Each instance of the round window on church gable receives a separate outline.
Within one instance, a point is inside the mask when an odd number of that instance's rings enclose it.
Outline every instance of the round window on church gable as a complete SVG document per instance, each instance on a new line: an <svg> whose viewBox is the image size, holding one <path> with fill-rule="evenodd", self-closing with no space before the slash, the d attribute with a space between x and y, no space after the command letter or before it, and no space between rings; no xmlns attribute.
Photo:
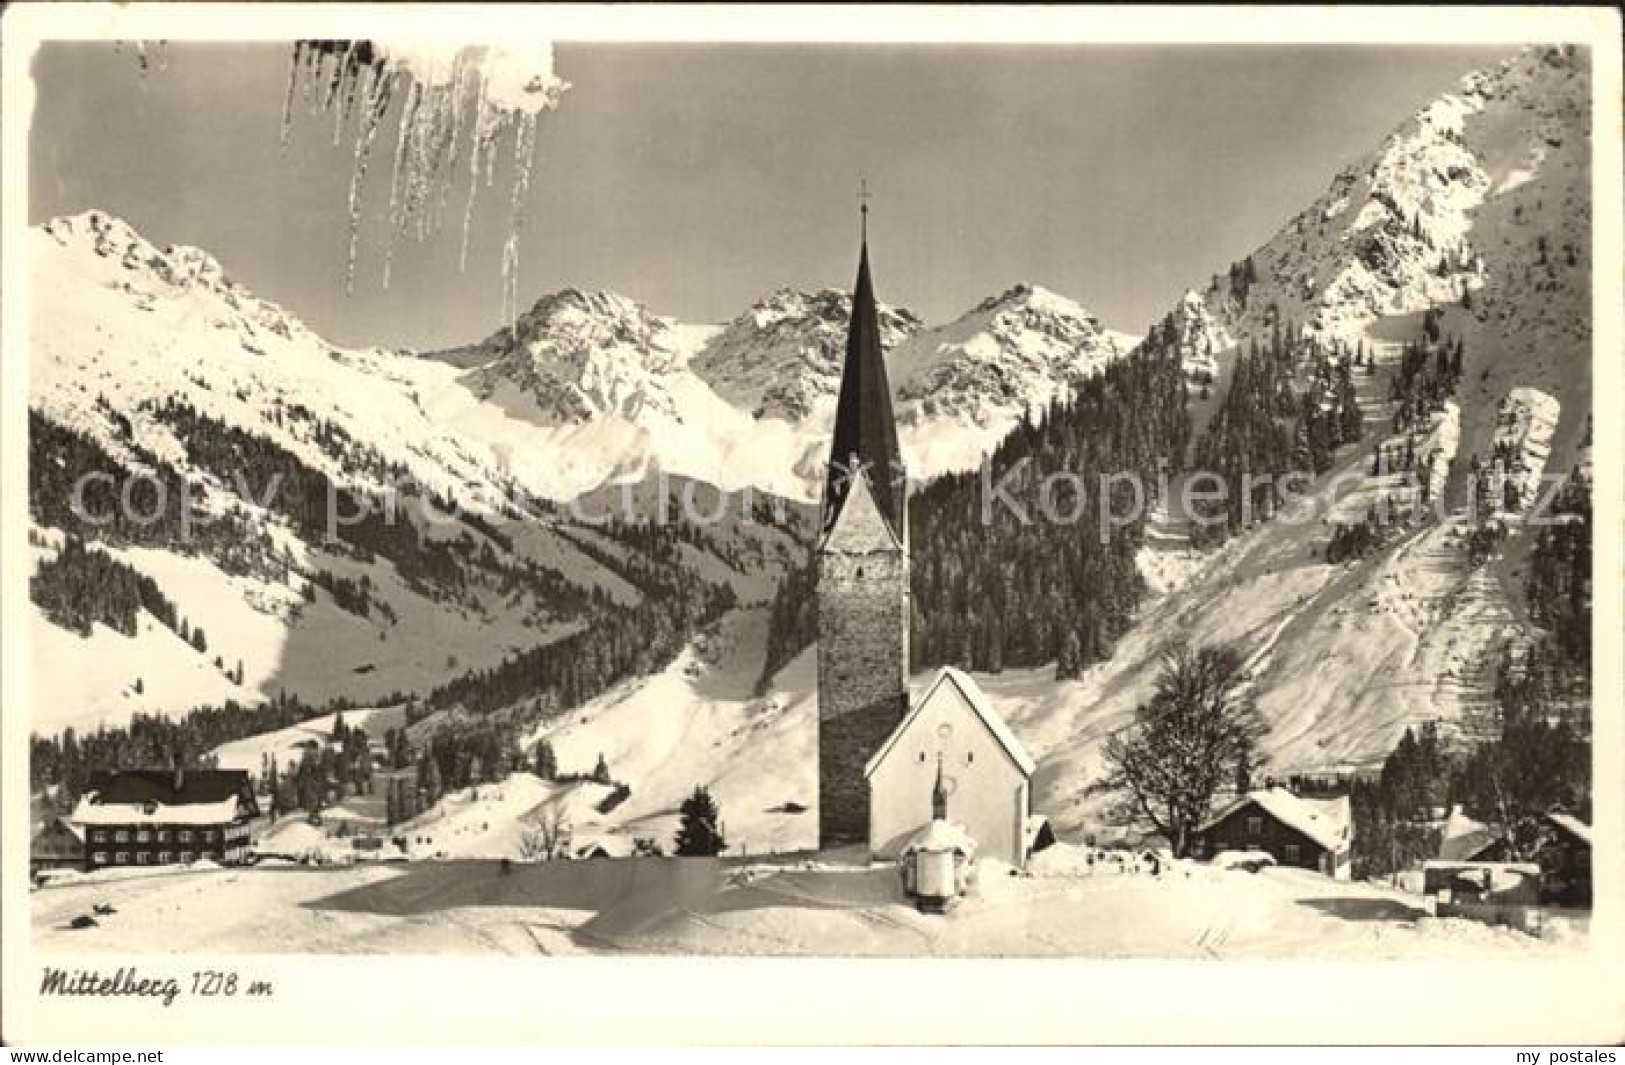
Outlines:
<svg viewBox="0 0 1625 1065"><path fill-rule="evenodd" d="M946 740L952 736L953 732L953 727L951 723L943 722L937 727L937 734L941 739Z"/></svg>

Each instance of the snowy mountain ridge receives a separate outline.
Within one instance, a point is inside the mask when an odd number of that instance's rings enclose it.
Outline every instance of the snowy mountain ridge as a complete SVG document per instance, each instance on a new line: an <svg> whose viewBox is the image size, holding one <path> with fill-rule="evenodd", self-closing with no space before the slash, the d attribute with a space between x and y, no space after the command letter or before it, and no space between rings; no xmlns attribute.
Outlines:
<svg viewBox="0 0 1625 1065"><path fill-rule="evenodd" d="M791 423L804 422L837 393L851 307L851 293L830 289L808 292L785 288L775 291L720 328L696 355L691 369L726 401L758 420L774 419ZM919 332L923 324L911 312L882 303L877 306L883 346L890 352Z"/></svg>
<svg viewBox="0 0 1625 1065"><path fill-rule="evenodd" d="M498 539L465 520L429 527L429 536L493 552L497 568L540 567L584 591L635 603L640 593L610 561L629 550L546 514L549 506L581 498L596 515L619 480L646 487L657 472L729 492L756 488L806 503L816 498L851 298L837 291L774 293L722 329L664 319L622 295L569 289L540 298L514 325L472 346L434 353L332 346L284 309L237 284L213 255L186 245L161 249L119 218L94 210L44 223L32 233L30 406L53 424L87 439L132 471L158 464L200 485L209 512L237 514L279 562L256 573L230 573L205 556L147 546L109 545L114 560L153 578L186 617L215 633L223 667L144 614L134 638L100 626L86 639L39 618L37 645L59 663L89 656L108 668L54 669L39 695L41 719L114 720L127 712L290 693L316 700L337 695L363 699L428 687L574 629L576 607L548 595L497 595L498 580L489 571L449 598L383 559L358 560L239 491L225 469L206 467L193 417L364 496L447 499L499 528ZM710 549L686 548L688 560L707 581L730 584L745 602L769 593L787 546L769 529L723 531ZM915 463L915 474L926 477L953 462L974 462L1002 433L1001 422L959 425L916 415L904 426L905 447L953 447ZM1012 411L1020 406L1022 381L1037 400L1056 391L1049 375L1077 374L1050 346L1045 357L992 376ZM371 608L341 603L319 581L366 578ZM901 344L921 328L912 314L887 309L888 338ZM953 366L1011 356L1009 341L954 353ZM933 399L955 395L962 406L983 382L971 373L960 383L941 381ZM37 564L63 549L57 529L36 528ZM750 396L756 407L741 410L713 389L711 381L735 400ZM512 521L543 504L541 524Z"/></svg>

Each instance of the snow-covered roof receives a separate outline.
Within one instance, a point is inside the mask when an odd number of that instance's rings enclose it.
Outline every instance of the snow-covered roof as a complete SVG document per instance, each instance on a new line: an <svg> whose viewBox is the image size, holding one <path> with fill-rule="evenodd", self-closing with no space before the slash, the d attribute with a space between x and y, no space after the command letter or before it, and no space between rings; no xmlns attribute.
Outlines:
<svg viewBox="0 0 1625 1065"><path fill-rule="evenodd" d="M925 695L915 702L908 713L865 765L865 777L871 776L900 738L946 682L953 686L1025 776L1031 776L1037 766L970 676L952 667L943 667L928 688Z"/></svg>
<svg viewBox="0 0 1625 1065"><path fill-rule="evenodd" d="M1553 811L1547 815L1550 821L1586 844L1591 846L1592 840L1592 828L1571 814Z"/></svg>
<svg viewBox="0 0 1625 1065"><path fill-rule="evenodd" d="M1447 861L1463 861L1475 857L1498 838L1497 834L1485 824L1465 815L1458 806L1452 810L1441 831L1441 839L1438 858Z"/></svg>
<svg viewBox="0 0 1625 1065"><path fill-rule="evenodd" d="M105 803L97 801L99 793L91 792L82 797L71 818L73 822L82 825L216 825L229 823L237 818L239 807L238 797L233 795L210 802L171 804L153 801L142 803Z"/></svg>
<svg viewBox="0 0 1625 1065"><path fill-rule="evenodd" d="M903 545L898 533L892 526L875 494L868 471L860 464L844 475L849 479L849 485L839 502L832 505L840 508L818 542L817 551L823 553L835 539L837 532L845 532L847 540L856 535L859 539L867 532L871 537L877 528L881 531L883 544L902 551Z"/></svg>
<svg viewBox="0 0 1625 1065"><path fill-rule="evenodd" d="M1041 814L1029 814L1024 824L1024 839L1029 850L1039 835L1049 823L1048 816Z"/></svg>
<svg viewBox="0 0 1625 1065"><path fill-rule="evenodd" d="M1239 798L1199 826L1198 831L1205 831L1250 804L1256 804L1278 821L1295 829L1329 851L1339 851L1348 846L1348 797L1321 802L1302 799L1282 787L1254 790Z"/></svg>
<svg viewBox="0 0 1625 1065"><path fill-rule="evenodd" d="M343 804L337 804L326 808L322 812L322 818L338 821L357 821L382 823L384 819L379 816L361 812Z"/></svg>
<svg viewBox="0 0 1625 1065"><path fill-rule="evenodd" d="M931 852L958 851L968 857L976 852L976 843L962 824L944 819L935 819L919 830L903 847L901 853L905 855L918 851Z"/></svg>
<svg viewBox="0 0 1625 1065"><path fill-rule="evenodd" d="M596 850L601 850L604 855L615 858L632 856L634 849L633 841L624 835L616 834L594 834L584 837L575 835L573 851L579 857L588 857Z"/></svg>

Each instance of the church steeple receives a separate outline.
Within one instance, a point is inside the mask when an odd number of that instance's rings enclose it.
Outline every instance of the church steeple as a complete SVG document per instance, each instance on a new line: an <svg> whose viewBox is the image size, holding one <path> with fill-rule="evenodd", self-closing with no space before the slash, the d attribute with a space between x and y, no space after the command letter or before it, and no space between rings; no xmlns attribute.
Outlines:
<svg viewBox="0 0 1625 1065"><path fill-rule="evenodd" d="M867 841L871 825L868 783L863 768L907 713L910 652L909 534L906 513L906 482L885 368L867 248L862 241L822 510L821 536L817 546L819 830L820 847L841 847Z"/></svg>
<svg viewBox="0 0 1625 1065"><path fill-rule="evenodd" d="M906 473L900 452L882 346L866 242L867 202L862 205L863 230L857 279L854 292L823 505L822 528L827 532L840 512L849 492L860 475L866 481L876 504L899 544L905 539Z"/></svg>

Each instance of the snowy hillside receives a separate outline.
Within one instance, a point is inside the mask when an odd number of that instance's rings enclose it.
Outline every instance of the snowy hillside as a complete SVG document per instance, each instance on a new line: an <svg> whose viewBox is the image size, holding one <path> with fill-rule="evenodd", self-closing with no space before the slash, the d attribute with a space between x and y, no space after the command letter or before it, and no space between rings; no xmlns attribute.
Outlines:
<svg viewBox="0 0 1625 1065"><path fill-rule="evenodd" d="M1577 372L1590 358L1589 56L1569 47L1530 48L1492 69L1467 76L1456 90L1425 105L1391 133L1375 151L1340 171L1324 194L1289 221L1272 240L1215 277L1203 295L1203 330L1195 345L1222 355L1248 336L1267 337L1272 320L1300 324L1313 335L1352 341L1367 335L1399 340L1413 332L1410 317L1434 306L1444 309L1444 331L1464 337L1470 393L1464 399L1464 449L1481 449L1501 395L1519 383L1540 388L1577 412L1558 429L1555 452L1563 469L1571 463L1590 400L1589 374ZM1175 315L1192 316L1189 299Z"/></svg>
<svg viewBox="0 0 1625 1065"><path fill-rule="evenodd" d="M193 482L198 523L229 522L211 541L190 542L184 528L143 529L97 545L112 560L152 580L190 630L209 634L191 641L145 614L129 635L94 625L81 636L37 614L33 634L36 727L121 721L136 711L179 713L199 703L253 702L285 692L316 703L339 695L366 702L398 693L425 693L452 677L578 630L594 596L629 606L641 597L624 573L571 540L572 523L539 511L539 503L596 486L619 455L603 424L561 428L595 464L584 473L557 462L533 424L474 394L468 369L403 353L333 348L281 309L235 285L217 262L195 248L158 249L117 218L91 211L34 229L29 405L55 435L35 459L50 466L32 471L51 498L30 500L38 521L67 522L66 481L83 472L182 477ZM782 557L745 550L755 535L733 530L726 549L761 571L727 575L728 564L691 545L687 564L725 584L778 572ZM356 499L395 505L399 526L417 535L379 541L381 528L353 526ZM35 564L58 557L64 539L55 527L34 528ZM355 495L334 510L334 528L323 527L323 486ZM60 448L69 443L86 470L69 469ZM512 518L521 504L539 521Z"/></svg>
<svg viewBox="0 0 1625 1065"><path fill-rule="evenodd" d="M1264 746L1271 773L1337 771L1380 763L1404 728L1432 719L1464 731L1491 699L1492 657L1503 644L1528 639L1517 534L1503 556L1475 566L1464 546L1476 523L1465 509L1469 459L1509 450L1520 486L1574 466L1590 410L1588 80L1586 55L1545 48L1528 50L1423 107L1368 156L1340 172L1327 192L1201 295L1187 295L1172 312L1191 369L1194 355L1223 388L1226 374L1249 338L1266 343L1275 322L1303 324L1312 336L1366 345L1376 362L1372 376L1355 375L1367 431L1362 446L1344 455L1307 495L1310 521L1267 521L1168 582L1105 663L1029 702L1005 707L1041 761L1034 799L1065 824L1086 825L1093 816L1078 787L1098 772L1098 740L1126 720L1151 687L1156 646L1173 633L1201 642L1234 642L1248 657L1254 695L1272 728ZM1373 448L1400 449L1388 388L1403 342L1423 335L1422 311L1434 308L1440 332L1464 340L1463 383L1411 443L1431 460L1420 474L1443 504L1444 519L1407 525L1373 555L1332 565L1324 562L1329 522L1362 515L1381 497L1394 499L1400 477L1369 470ZM1212 409L1192 392L1192 412L1200 420ZM1005 681L986 681L996 700Z"/></svg>

